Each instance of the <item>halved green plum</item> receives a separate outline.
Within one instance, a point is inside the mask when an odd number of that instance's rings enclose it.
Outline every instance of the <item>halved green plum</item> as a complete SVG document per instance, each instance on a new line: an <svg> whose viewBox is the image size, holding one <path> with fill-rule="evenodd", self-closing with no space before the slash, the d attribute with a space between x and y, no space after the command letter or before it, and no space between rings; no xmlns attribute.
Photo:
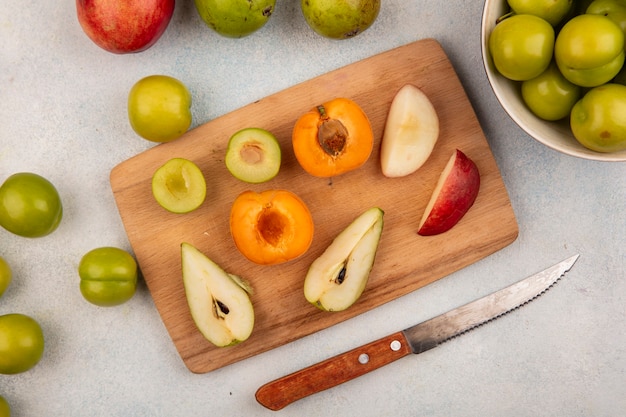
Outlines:
<svg viewBox="0 0 626 417"><path fill-rule="evenodd" d="M152 179L152 192L157 202L165 209L174 213L188 213L198 208L204 201L206 197L206 182L202 172L197 165L188 159L180 158L172 158L159 168L155 172Z"/></svg>
<svg viewBox="0 0 626 417"><path fill-rule="evenodd" d="M269 131L259 128L246 128L237 132L230 138L227 149L225 159L226 166L230 173L236 178L242 181L250 183L262 183L268 181L276 176L280 170L281 160L281 149L279 143L274 135Z"/></svg>

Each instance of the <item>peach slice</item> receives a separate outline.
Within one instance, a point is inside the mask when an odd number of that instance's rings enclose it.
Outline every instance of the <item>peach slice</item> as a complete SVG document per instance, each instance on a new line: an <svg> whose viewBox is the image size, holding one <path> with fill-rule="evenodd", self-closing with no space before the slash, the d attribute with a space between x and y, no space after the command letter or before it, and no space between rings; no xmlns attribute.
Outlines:
<svg viewBox="0 0 626 417"><path fill-rule="evenodd" d="M411 84L405 84L396 94L391 104L386 122L381 145L381 167L383 175L387 177L403 177L416 171L424 164L431 154L439 136L439 120L436 110L427 96L422 90Z"/></svg>
<svg viewBox="0 0 626 417"><path fill-rule="evenodd" d="M457 224L474 203L480 188L480 175L476 164L462 152L457 149L451 156L441 174L420 222L418 230L418 234L423 236L436 235L447 231Z"/></svg>

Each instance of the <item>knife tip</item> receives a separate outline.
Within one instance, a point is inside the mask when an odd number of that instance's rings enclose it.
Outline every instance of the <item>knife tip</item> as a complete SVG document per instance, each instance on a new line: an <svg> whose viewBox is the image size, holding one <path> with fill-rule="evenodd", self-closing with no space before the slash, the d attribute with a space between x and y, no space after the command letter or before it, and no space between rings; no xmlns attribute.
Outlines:
<svg viewBox="0 0 626 417"><path fill-rule="evenodd" d="M577 255L574 255L564 261L563 262L565 268L564 272L565 272L569 271L574 264L578 259L580 256L580 254L575 254Z"/></svg>

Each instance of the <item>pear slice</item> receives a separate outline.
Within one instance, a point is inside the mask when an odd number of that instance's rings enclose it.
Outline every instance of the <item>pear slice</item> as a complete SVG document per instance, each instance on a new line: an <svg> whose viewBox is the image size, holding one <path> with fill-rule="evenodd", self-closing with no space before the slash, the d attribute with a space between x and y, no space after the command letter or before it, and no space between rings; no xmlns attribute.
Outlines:
<svg viewBox="0 0 626 417"><path fill-rule="evenodd" d="M320 257L311 264L304 282L304 294L306 299L320 309L327 311L341 311L346 309L356 302L364 290L373 266L383 226L383 210L377 207L373 207L364 212L336 237Z"/></svg>
<svg viewBox="0 0 626 417"><path fill-rule="evenodd" d="M254 312L252 303L249 297L251 290L250 286L239 277L228 273L192 245L188 243L181 243L181 249L183 282L188 303L192 317L197 327L206 339L218 347L231 346L246 340L252 332L254 325Z"/></svg>

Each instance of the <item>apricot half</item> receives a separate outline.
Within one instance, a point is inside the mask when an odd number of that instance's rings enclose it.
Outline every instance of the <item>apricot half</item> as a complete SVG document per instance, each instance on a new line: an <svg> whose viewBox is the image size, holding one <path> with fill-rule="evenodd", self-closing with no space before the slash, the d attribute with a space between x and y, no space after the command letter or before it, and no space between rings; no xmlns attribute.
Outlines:
<svg viewBox="0 0 626 417"><path fill-rule="evenodd" d="M233 203L230 215L230 229L232 237L236 246L243 255L251 261L263 265L270 265L282 263L296 258L305 253L310 246L313 238L314 226L311 214L305 203L295 194L286 190L267 190L260 193L249 191L245 191L238 196Z"/></svg>
<svg viewBox="0 0 626 417"><path fill-rule="evenodd" d="M348 98L337 98L315 107L298 119L294 127L292 137L292 144L296 158L304 170L313 176L322 177L330 177L342 174L360 167L368 160L373 148L373 133L368 117L358 104Z"/></svg>

